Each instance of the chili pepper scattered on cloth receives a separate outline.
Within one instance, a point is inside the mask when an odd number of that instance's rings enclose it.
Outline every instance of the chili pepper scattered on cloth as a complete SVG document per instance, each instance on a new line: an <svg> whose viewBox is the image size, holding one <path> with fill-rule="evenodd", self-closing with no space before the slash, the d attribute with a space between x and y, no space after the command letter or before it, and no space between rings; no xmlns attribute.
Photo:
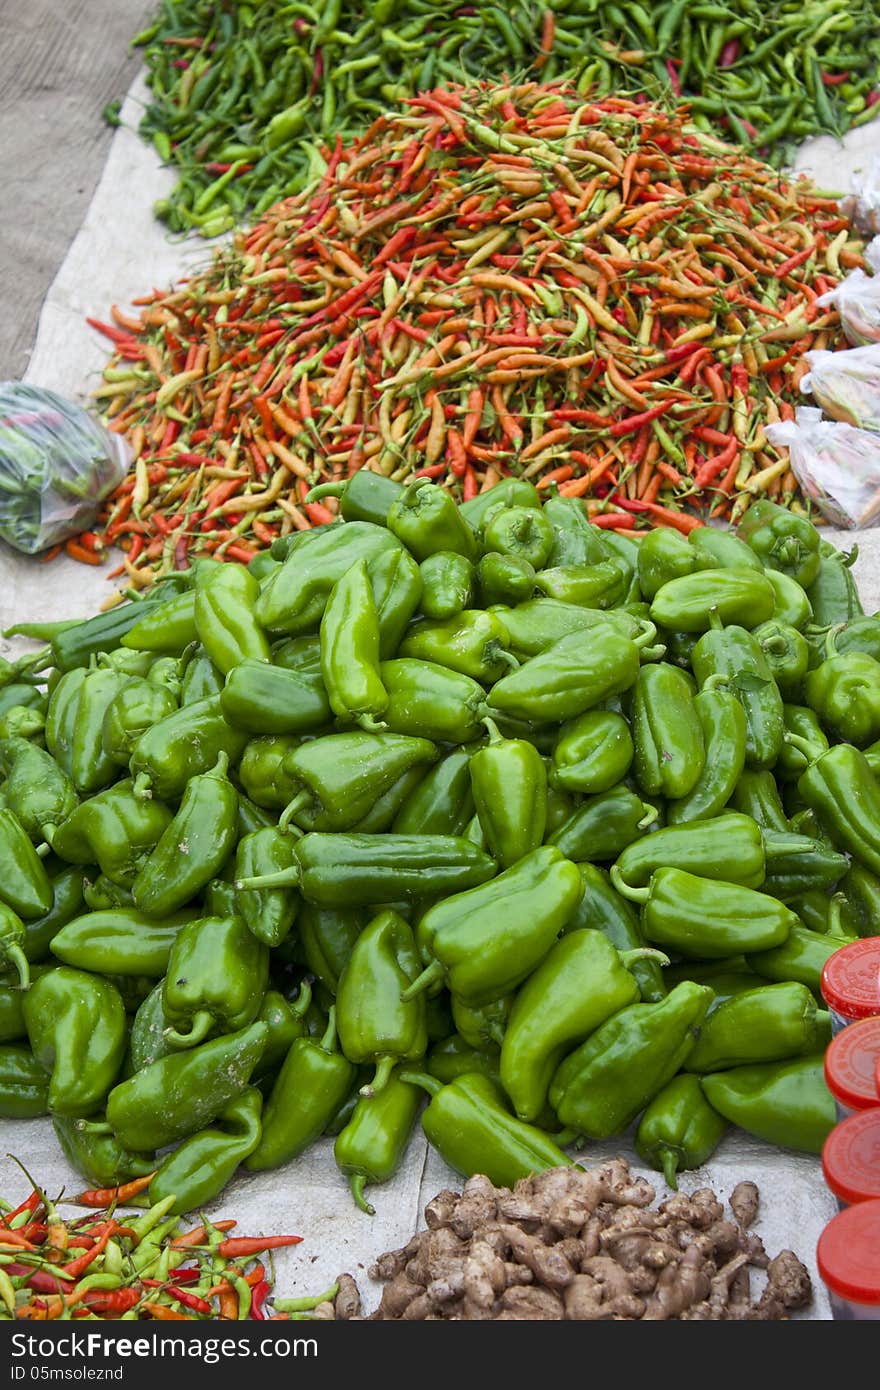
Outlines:
<svg viewBox="0 0 880 1390"><path fill-rule="evenodd" d="M567 76L589 98L646 94L652 99L688 99L697 124L782 163L796 143L821 130L838 135L876 115L880 53L875 7L867 0L822 0L807 7L794 0L768 7L754 0L693 4L693 0L611 4L601 0L521 0L442 7L428 0L379 0L343 6L336 0L291 6L280 0L231 7L216 0L179 0L132 40L143 48L152 97L139 127L166 162L176 166L180 181L156 210L172 229L214 235L321 177L327 165L324 145L340 132L349 140L396 102L439 85L463 81L535 77L547 82Z"/></svg>
<svg viewBox="0 0 880 1390"><path fill-rule="evenodd" d="M227 1218L187 1228L176 1214L174 1194L150 1202L143 1214L133 1215L122 1209L139 1204L156 1173L150 1172L119 1186L89 1189L72 1198L51 1198L38 1186L16 1207L0 1202L0 1319L30 1320L83 1319L158 1320L269 1319L287 1317L286 1313L266 1311L266 1301L272 1290L272 1278L259 1254L300 1243L300 1236L239 1237L228 1234L238 1223ZM72 1202L91 1209L88 1215L62 1216L58 1206Z"/></svg>
<svg viewBox="0 0 880 1390"><path fill-rule="evenodd" d="M112 429L128 435L138 461L106 507L99 531L102 543L125 543L124 573L141 586L203 551L245 561L277 537L333 519L335 502L306 496L315 484L341 482L362 466L399 482L432 477L466 500L511 475L559 486L563 495L588 497L602 524L626 529L642 518L687 528L697 522L682 511L737 517L756 494L794 501L797 484L765 436L764 425L791 415L806 350L839 343L839 316L814 302L862 257L834 201L804 183L784 184L775 171L646 104L617 98L591 104L570 88L535 85L437 89L413 99L346 151L339 140L318 187L271 209L205 270L170 293L146 296L135 318L114 309L115 325L102 326L117 348L98 395Z"/></svg>

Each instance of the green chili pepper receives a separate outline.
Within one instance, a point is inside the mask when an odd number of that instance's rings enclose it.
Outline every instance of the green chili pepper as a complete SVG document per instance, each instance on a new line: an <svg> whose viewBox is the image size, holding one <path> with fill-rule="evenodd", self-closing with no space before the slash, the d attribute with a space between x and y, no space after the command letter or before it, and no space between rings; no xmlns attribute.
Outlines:
<svg viewBox="0 0 880 1390"><path fill-rule="evenodd" d="M813 620L813 610L804 588L789 576L772 568L768 568L763 572L775 591L774 619L790 625L801 631Z"/></svg>
<svg viewBox="0 0 880 1390"><path fill-rule="evenodd" d="M500 1078L520 1120L536 1121L546 1103L551 1080L564 1054L613 1014L640 998L638 984L628 969L629 953L619 954L603 934L593 931L576 931L562 937L518 991L501 1047ZM650 957L663 963L667 958L644 949L635 953L638 958Z"/></svg>
<svg viewBox="0 0 880 1390"><path fill-rule="evenodd" d="M729 1127L727 1121L715 1111L706 1098L698 1077L682 1074L674 1077L655 1095L642 1114L634 1141L637 1154L653 1168L663 1172L667 1185L674 1191L678 1191L677 1172L701 1167L711 1157Z"/></svg>
<svg viewBox="0 0 880 1390"><path fill-rule="evenodd" d="M797 916L782 903L762 893L739 884L702 878L674 867L661 867L653 873L648 888L625 888L626 896L643 903L641 926L648 942L695 959L721 959L741 951L761 951L782 944L797 924Z"/></svg>
<svg viewBox="0 0 880 1390"><path fill-rule="evenodd" d="M505 1106L500 1090L488 1076L467 1072L445 1085L432 1076L401 1070L399 1080L419 1086L428 1091L432 1101L422 1113L422 1128L429 1141L451 1167L466 1176L483 1172L495 1185L512 1187L521 1179L548 1169L570 1165L571 1161L552 1139L541 1130L514 1117Z"/></svg>
<svg viewBox="0 0 880 1390"><path fill-rule="evenodd" d="M31 920L44 916L54 904L52 887L43 864L25 830L12 810L0 809L0 900L22 918Z"/></svg>
<svg viewBox="0 0 880 1390"><path fill-rule="evenodd" d="M811 835L763 830L763 837L765 849L766 877L762 886L765 892L786 902L817 889L828 890L842 877L849 867L849 858Z"/></svg>
<svg viewBox="0 0 880 1390"><path fill-rule="evenodd" d="M694 788L704 767L705 755L702 727L693 700L687 676L676 667L666 663L642 666L636 679L631 722L634 746L634 772L639 787L647 796L660 794L672 798L683 798Z"/></svg>
<svg viewBox="0 0 880 1390"><path fill-rule="evenodd" d="M437 622L420 623L410 629L399 648L400 658L414 658L439 665L465 675L478 682L490 683L518 664L506 649L507 633L498 615L480 610L464 610L453 617Z"/></svg>
<svg viewBox="0 0 880 1390"><path fill-rule="evenodd" d="M253 1172L277 1167L304 1151L323 1132L349 1094L355 1075L355 1067L336 1048L335 1008L331 1008L326 1032L320 1040L300 1038L291 1045L264 1109L261 1141L245 1161L245 1166Z"/></svg>
<svg viewBox="0 0 880 1390"><path fill-rule="evenodd" d="M490 854L506 869L540 846L544 838L546 822L546 798L547 776L540 754L532 744L524 740L503 738L494 722L488 718L484 721L489 732L489 743L470 757L470 776L474 803Z"/></svg>
<svg viewBox="0 0 880 1390"><path fill-rule="evenodd" d="M213 1126L189 1137L161 1163L148 1189L149 1202L158 1203L173 1195L174 1200L169 1209L172 1215L200 1209L221 1193L240 1165L260 1143L262 1096L257 1088L249 1087L223 1107Z"/></svg>
<svg viewBox="0 0 880 1390"><path fill-rule="evenodd" d="M439 551L450 551L461 555L473 562L476 557L476 541L467 518L459 510L451 496L435 484L424 480L418 480L404 491L392 505L387 516L387 527L407 548L419 563Z"/></svg>
<svg viewBox="0 0 880 1390"><path fill-rule="evenodd" d="M705 570L666 582L657 592L651 604L650 619L660 626L675 631L703 633L711 627L713 614L723 625L736 624L749 628L758 626L772 617L775 604L775 591L763 574L744 568L706 569Z"/></svg>
<svg viewBox="0 0 880 1390"><path fill-rule="evenodd" d="M820 566L819 534L809 521L766 499L759 499L753 503L739 523L738 535L747 542L763 564L788 575L807 590L817 578Z"/></svg>
<svg viewBox="0 0 880 1390"><path fill-rule="evenodd" d="M856 650L843 655L832 656L807 675L803 686L806 701L815 711L824 727L837 739L863 747L880 737L880 663L872 657Z"/></svg>
<svg viewBox="0 0 880 1390"><path fill-rule="evenodd" d="M340 977L337 992L337 1025L341 1049L350 1062L376 1065L373 1081L361 1088L361 1095L377 1094L388 1081L396 1062L416 1060L424 1055L427 1045L425 1002L421 993L407 1000L403 996L420 972L420 963L411 929L402 917L390 910L379 914L361 932Z"/></svg>
<svg viewBox="0 0 880 1390"><path fill-rule="evenodd" d="M422 584L421 611L428 618L439 620L452 618L471 606L475 598L476 574L473 564L466 556L454 551L438 550L426 557L419 566L420 576Z"/></svg>
<svg viewBox="0 0 880 1390"><path fill-rule="evenodd" d="M356 942L366 922L366 915L357 908L335 907L321 907L304 900L298 916L297 930L306 967L326 989L335 995L342 972L350 957Z"/></svg>
<svg viewBox="0 0 880 1390"><path fill-rule="evenodd" d="M246 745L241 757L237 771L239 780L248 798L259 807L281 810L291 801L298 788L298 780L285 770L286 759L300 747L300 740L292 736L271 735L251 739ZM238 801L240 812L242 798Z"/></svg>
<svg viewBox="0 0 880 1390"><path fill-rule="evenodd" d="M864 867L874 873L880 873L880 791L864 753L848 744L839 744L821 752L795 735L788 735L788 740L810 760L808 768L798 779L797 788L804 801L816 814L838 848L849 853Z"/></svg>
<svg viewBox="0 0 880 1390"><path fill-rule="evenodd" d="M0 1047L0 1118L19 1119L29 1119L47 1115L49 1111L49 1089L50 1079L46 1071L33 1054L29 1046L10 1044Z"/></svg>
<svg viewBox="0 0 880 1390"><path fill-rule="evenodd" d="M135 677L124 684L107 707L102 724L102 748L115 765L124 767L128 765L134 744L140 736L155 724L171 715L177 708L177 702L170 689L144 677Z"/></svg>
<svg viewBox="0 0 880 1390"><path fill-rule="evenodd" d="M320 528L308 544L294 548L278 570L263 583L256 607L256 619L266 631L296 635L317 630L332 586L359 560L364 558L368 562L387 551L400 549L400 542L390 530L367 522L351 521L338 528Z"/></svg>
<svg viewBox="0 0 880 1390"><path fill-rule="evenodd" d="M163 991L163 1009L170 1026L165 1035L173 1045L188 1048L201 1043L212 1031L237 1032L257 1019L268 979L268 949L252 935L240 918L201 918L186 924L176 936L171 950Z"/></svg>
<svg viewBox="0 0 880 1390"><path fill-rule="evenodd" d="M62 927L79 913L84 901L83 895L84 877L82 869L75 867L58 868L58 860L52 870L51 884L53 893L53 903L48 912L41 917L24 923L24 937L22 943L22 949L29 962L38 962L48 958L51 941Z"/></svg>
<svg viewBox="0 0 880 1390"><path fill-rule="evenodd" d="M149 1174L155 1170L155 1161L151 1154L148 1158L125 1150L112 1135L90 1133L80 1120L55 1113L52 1117L53 1128L65 1157L72 1167L94 1187L104 1188L118 1185Z"/></svg>
<svg viewBox="0 0 880 1390"><path fill-rule="evenodd" d="M536 572L533 565L521 556L502 554L493 551L484 555L477 564L476 577L483 608L489 608L493 605L519 604L532 598L536 585Z"/></svg>
<svg viewBox="0 0 880 1390"><path fill-rule="evenodd" d="M747 1132L776 1145L818 1154L837 1119L835 1104L824 1080L823 1053L792 1060L737 1067L700 1078L703 1091L713 1108L731 1122Z"/></svg>
<svg viewBox="0 0 880 1390"><path fill-rule="evenodd" d="M167 653L180 656L189 644L197 640L195 613L196 596L194 590L190 589L174 595L157 605L153 605L119 638L123 647L141 651Z"/></svg>
<svg viewBox="0 0 880 1390"><path fill-rule="evenodd" d="M358 521L381 525L386 524L390 509L403 493L403 485L368 469L358 469L347 481L320 485L307 493L306 502L316 501L328 496L340 498L339 513L346 522Z"/></svg>
<svg viewBox="0 0 880 1390"><path fill-rule="evenodd" d="M113 1086L122 1063L126 1042L125 1010L119 991L107 980L80 970L60 966L42 975L28 992L24 1002L25 1021L34 1055L49 1076L49 1109L54 1113L75 1117L87 1116L97 1109Z"/></svg>
<svg viewBox="0 0 880 1390"><path fill-rule="evenodd" d="M426 1056L426 1069L428 1074L445 1084L469 1073L476 1073L487 1076L500 1088L500 1053L497 1046L487 1045L472 1047L460 1034L456 1033L436 1043Z"/></svg>
<svg viewBox="0 0 880 1390"><path fill-rule="evenodd" d="M379 655L382 660L390 659L396 654L408 625L423 599L423 582L420 568L406 550L401 548L380 554L370 562L370 581L379 625Z"/></svg>
<svg viewBox="0 0 880 1390"><path fill-rule="evenodd" d="M396 815L392 828L395 834L410 835L440 834L457 836L462 835L475 810L475 805L471 787L470 750L457 748L433 766L410 793Z"/></svg>
<svg viewBox="0 0 880 1390"><path fill-rule="evenodd" d="M488 884L445 898L428 909L417 924L416 939L426 969L403 994L408 998L442 980L452 992L466 1002L478 1006L503 996L522 983L547 953L579 901L584 889L576 866L565 859L557 848L546 846L530 852Z"/></svg>
<svg viewBox="0 0 880 1390"><path fill-rule="evenodd" d="M180 670L181 684L179 701L181 708L193 705L219 695L224 687L224 676L213 663L205 650L198 644L194 644L180 659Z"/></svg>
<svg viewBox="0 0 880 1390"><path fill-rule="evenodd" d="M545 652L561 639L575 633L610 627L640 644L647 637L652 639L657 630L622 611L602 611L546 598L539 598L520 603L514 608L496 606L494 610L501 619L510 640L511 648L517 656L532 657Z"/></svg>
<svg viewBox="0 0 880 1390"><path fill-rule="evenodd" d="M708 684L692 700L702 730L705 756L703 768L691 791L683 797L668 802L667 813L670 824L681 824L712 819L727 805L743 772L745 762L747 726L743 706L733 693L722 686Z"/></svg>
<svg viewBox="0 0 880 1390"><path fill-rule="evenodd" d="M635 643L612 628L603 626L587 632L575 632L561 639L546 651L528 661L518 670L505 676L491 689L487 704L487 712L547 723L572 718L633 685L639 673L639 650Z"/></svg>
<svg viewBox="0 0 880 1390"><path fill-rule="evenodd" d="M530 508L534 510L541 510L541 497L534 485L526 479L515 477L508 477L503 479L490 489L463 503L459 509L462 516L475 533L480 533L491 512L498 508Z"/></svg>
<svg viewBox="0 0 880 1390"><path fill-rule="evenodd" d="M333 713L339 718L356 720L362 716L378 717L386 709L389 698L379 673L380 641L378 616L365 559L360 559L337 580L330 592L321 621L321 666L324 683Z"/></svg>
<svg viewBox="0 0 880 1390"><path fill-rule="evenodd" d="M733 996L714 1009L702 1026L699 1039L683 1065L689 1071L700 1073L715 1072L755 1062L770 1062L816 1051L819 1045L816 1000L806 985L791 981L759 986Z"/></svg>
<svg viewBox="0 0 880 1390"><path fill-rule="evenodd" d="M235 895L235 910L239 912L249 931L268 947L277 947L289 934L296 918L299 896L289 890L275 889L239 893ZM291 869L294 862L292 839L269 825L240 837L236 851L234 877L239 879Z"/></svg>
<svg viewBox="0 0 880 1390"><path fill-rule="evenodd" d="M481 685L471 677L434 662L408 658L401 658L380 663L380 675L389 698L382 720L394 734L452 743L468 743L479 737L481 730L481 714L485 700L485 693Z"/></svg>
<svg viewBox="0 0 880 1390"><path fill-rule="evenodd" d="M588 608L605 609L612 608L621 603L629 586L629 577L624 566L617 557L609 557L591 565L561 565L541 570L535 575L535 585L543 594L554 600Z"/></svg>
<svg viewBox="0 0 880 1390"><path fill-rule="evenodd" d="M465 838L445 835L343 834L307 833L295 846L296 868L288 873L268 875L252 880L237 880L236 889L298 885L305 900L323 907L352 907L446 896L485 882L495 874L497 866L494 860Z"/></svg>
<svg viewBox="0 0 880 1390"><path fill-rule="evenodd" d="M548 843L557 847L567 858L577 861L595 860L604 861L615 859L628 845L645 833L657 822L657 809L647 804L633 791L622 784L606 792L587 797L548 837Z"/></svg>
<svg viewBox="0 0 880 1390"><path fill-rule="evenodd" d="M821 974L826 961L841 946L841 938L812 931L802 926L797 922L784 941L776 947L748 953L746 959L750 968L764 978L774 981L793 981L803 983L818 996L821 989Z"/></svg>
<svg viewBox="0 0 880 1390"><path fill-rule="evenodd" d="M357 826L372 809L377 799L398 782L410 768L435 762L438 755L436 745L425 738L411 737L402 732L375 733L353 732L328 735L303 744L284 760L284 770L301 788L286 808L279 823L283 831L292 819L300 828L343 832Z"/></svg>
<svg viewBox="0 0 880 1390"><path fill-rule="evenodd" d="M595 1139L621 1133L642 1109L671 1080L691 1052L712 1000L712 990L696 983L681 982L660 1002L631 1004L606 1019L578 1049L568 1055L555 1072L550 1089L550 1101L563 1124Z"/></svg>
<svg viewBox="0 0 880 1390"><path fill-rule="evenodd" d="M134 1151L155 1150L201 1130L219 1115L230 1102L244 1091L267 1041L268 1029L264 1023L252 1023L249 1027L163 1057L114 1087L107 1100L106 1121L121 1144Z"/></svg>
<svg viewBox="0 0 880 1390"><path fill-rule="evenodd" d="M304 733L327 727L333 719L327 691L321 674L289 669L252 660L244 660L230 670L218 699L224 720L235 729L242 729L252 734L275 734Z"/></svg>
<svg viewBox="0 0 880 1390"><path fill-rule="evenodd" d="M166 916L160 921L153 920L136 908L117 907L104 911L91 911L70 921L54 935L51 944L52 954L67 965L105 975L146 976L158 979L165 974L171 952L179 932L195 915L193 908Z"/></svg>
<svg viewBox="0 0 880 1390"><path fill-rule="evenodd" d="M375 1210L363 1195L367 1183L384 1183L393 1176L402 1161L415 1121L421 1101L421 1089L402 1080L393 1073L379 1093L359 1098L347 1123L339 1133L334 1146L334 1157L341 1172L349 1178L349 1183L356 1205L371 1216Z"/></svg>
<svg viewBox="0 0 880 1390"><path fill-rule="evenodd" d="M222 751L212 771L189 778L177 813L138 872L132 886L135 905L149 916L161 917L178 909L191 899L220 869L231 851L237 836L237 793L227 777L227 755Z"/></svg>
<svg viewBox="0 0 880 1390"><path fill-rule="evenodd" d="M684 870L705 879L717 879L751 888L760 888L765 880L765 841L760 828L749 816L736 812L728 812L717 817L691 824L667 826L641 838L624 849L611 870L611 880L618 892L625 895L630 888L643 889L657 869L671 867Z"/></svg>
<svg viewBox="0 0 880 1390"><path fill-rule="evenodd" d="M68 862L86 865L96 863L110 882L125 888L130 888L143 862L156 845L173 818L170 809L157 799L136 797L132 780L126 777L80 804L57 828L45 827L55 853Z"/></svg>
<svg viewBox="0 0 880 1390"><path fill-rule="evenodd" d="M777 831L790 831L790 825L785 813L773 773L766 771L747 771L743 772L735 787L729 803L731 808L751 817L764 829Z"/></svg>
<svg viewBox="0 0 880 1390"><path fill-rule="evenodd" d="M240 756L248 740L247 734L228 725L223 717L219 697L215 696L183 707L141 735L134 746L130 763L136 793L151 789L152 794L164 800L180 798L192 778L210 772L223 753L233 765Z"/></svg>
<svg viewBox="0 0 880 1390"><path fill-rule="evenodd" d="M124 677L112 669L78 669L64 673L53 691L48 707L45 732L47 748L79 793L90 793L99 790L114 778L116 765L103 748L102 731L105 713L124 682Z"/></svg>
<svg viewBox="0 0 880 1390"><path fill-rule="evenodd" d="M851 572L851 567L857 557L859 548L855 547L847 554L843 554L828 542L820 541L818 574L806 588L808 598L812 606L814 623L823 627L838 625L865 616Z"/></svg>
<svg viewBox="0 0 880 1390"><path fill-rule="evenodd" d="M741 702L746 716L746 767L760 769L772 767L779 755L784 737L783 700L763 650L754 633L741 626L717 627L713 624L697 643L692 654L693 671L702 689L711 681L713 685L722 683L722 679Z"/></svg>

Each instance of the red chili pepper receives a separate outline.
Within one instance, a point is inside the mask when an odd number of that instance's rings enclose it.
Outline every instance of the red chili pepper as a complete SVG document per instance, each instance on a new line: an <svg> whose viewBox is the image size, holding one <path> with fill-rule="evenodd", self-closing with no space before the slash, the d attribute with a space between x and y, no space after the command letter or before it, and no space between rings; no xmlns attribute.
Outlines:
<svg viewBox="0 0 880 1390"><path fill-rule="evenodd" d="M606 529L633 529L636 524L636 518L624 512L601 513L591 516L590 521L595 526Z"/></svg>
<svg viewBox="0 0 880 1390"><path fill-rule="evenodd" d="M627 499L615 494L610 500L626 512L639 513L646 513L685 534L705 524L701 519L651 502Z"/></svg>
<svg viewBox="0 0 880 1390"><path fill-rule="evenodd" d="M618 437L638 431L642 426L656 419L670 409L673 401L665 401L637 415L633 415L609 425L608 434L612 437Z"/></svg>
<svg viewBox="0 0 880 1390"><path fill-rule="evenodd" d="M196 1295L178 1286L168 1284L167 1289L168 1295L186 1307L198 1312L211 1314L213 1310L210 1303Z"/></svg>
<svg viewBox="0 0 880 1390"><path fill-rule="evenodd" d="M298 1236L234 1237L220 1242L217 1247L217 1253L223 1258L233 1258L258 1254L268 1250L286 1247L300 1243L304 1237Z"/></svg>

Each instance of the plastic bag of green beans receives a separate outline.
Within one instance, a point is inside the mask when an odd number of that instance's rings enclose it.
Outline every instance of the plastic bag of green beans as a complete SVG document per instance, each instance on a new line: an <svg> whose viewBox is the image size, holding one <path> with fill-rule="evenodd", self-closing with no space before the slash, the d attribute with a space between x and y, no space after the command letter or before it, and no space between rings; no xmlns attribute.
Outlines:
<svg viewBox="0 0 880 1390"><path fill-rule="evenodd" d="M102 501L125 476L131 463L131 450L122 436L108 432L82 408L50 391L17 382L0 382L0 537L17 550L31 555L88 529L96 518Z"/></svg>

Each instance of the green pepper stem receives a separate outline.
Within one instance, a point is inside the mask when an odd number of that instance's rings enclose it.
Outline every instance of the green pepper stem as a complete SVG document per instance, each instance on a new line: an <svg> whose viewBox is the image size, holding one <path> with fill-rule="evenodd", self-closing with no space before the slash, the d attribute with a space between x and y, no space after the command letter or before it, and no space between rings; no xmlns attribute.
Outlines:
<svg viewBox="0 0 880 1390"><path fill-rule="evenodd" d="M312 802L312 793L304 787L288 804L282 812L278 822L278 829L283 833L287 831L289 823L294 816Z"/></svg>
<svg viewBox="0 0 880 1390"><path fill-rule="evenodd" d="M442 982L444 978L444 968L440 961L434 961L431 965L427 966L406 989L401 992L401 999L404 1003L429 989L436 983Z"/></svg>
<svg viewBox="0 0 880 1390"><path fill-rule="evenodd" d="M838 892L831 896L829 904L829 924L827 930L827 935L847 941L854 939L851 933L847 931L843 924L841 915L843 906L848 902L844 893Z"/></svg>
<svg viewBox="0 0 880 1390"><path fill-rule="evenodd" d="M243 891L255 889L294 887L298 886L300 881L300 871L298 866L294 866L288 869L280 870L273 873L235 880L234 887L236 891Z"/></svg>
<svg viewBox="0 0 880 1390"><path fill-rule="evenodd" d="M18 944L0 941L0 955L5 955L7 959L17 970L21 988L27 990L30 986L30 974L29 963L22 948Z"/></svg>
<svg viewBox="0 0 880 1390"><path fill-rule="evenodd" d="M367 1200L364 1194L366 1183L366 1176L362 1174L352 1174L349 1181L350 1189L356 1206L362 1211L371 1216L375 1215L375 1208Z"/></svg>
<svg viewBox="0 0 880 1390"><path fill-rule="evenodd" d="M821 746L793 733L785 732L784 741L803 754L811 765L820 758L825 750Z"/></svg>
<svg viewBox="0 0 880 1390"><path fill-rule="evenodd" d="M348 481L344 482L335 482L327 483L311 488L303 500L307 503L317 501L327 496L340 498L344 496L348 486Z"/></svg>
<svg viewBox="0 0 880 1390"><path fill-rule="evenodd" d="M640 662L643 664L661 660L666 653L667 649L665 644L659 643L651 646L643 647L639 648Z"/></svg>
<svg viewBox="0 0 880 1390"><path fill-rule="evenodd" d="M389 1055L384 1055L377 1058L375 1073L371 1081L359 1088L359 1095L368 1098L380 1093L388 1084L398 1059Z"/></svg>
<svg viewBox="0 0 880 1390"><path fill-rule="evenodd" d="M726 691L730 689L730 677L720 672L715 672L706 679L701 688L701 693L705 691L713 691L717 689L722 689Z"/></svg>
<svg viewBox="0 0 880 1390"><path fill-rule="evenodd" d="M187 1048L197 1045L205 1040L214 1026L214 1018L208 1010L199 1010L193 1015L189 1030L182 1032L175 1028L163 1028L163 1036L172 1047Z"/></svg>
<svg viewBox="0 0 880 1390"><path fill-rule="evenodd" d="M429 1093L433 1099L443 1088L444 1083L427 1073L419 1072L401 1071L398 1078L402 1081L420 1087Z"/></svg>
<svg viewBox="0 0 880 1390"><path fill-rule="evenodd" d="M359 727L366 732L377 733L386 732L388 728L387 723L381 720L376 719L375 716L369 713L365 713L358 716L356 722Z"/></svg>
<svg viewBox="0 0 880 1390"><path fill-rule="evenodd" d="M301 983L295 1003L291 1006L293 1014L297 1017L303 1017L310 1006L312 999L312 990L310 982L305 978Z"/></svg>
<svg viewBox="0 0 880 1390"><path fill-rule="evenodd" d="M517 658L510 652L502 648L497 648L493 654L494 658L501 661L508 666L511 670L515 670L519 669L521 664Z"/></svg>
<svg viewBox="0 0 880 1390"><path fill-rule="evenodd" d="M35 846L35 852L40 859L44 858L51 853L51 846L45 841Z"/></svg>
<svg viewBox="0 0 880 1390"><path fill-rule="evenodd" d="M610 869L610 877L615 890L622 896L636 902L646 902L650 894L650 887L636 888L626 883L617 864Z"/></svg>
<svg viewBox="0 0 880 1390"><path fill-rule="evenodd" d="M635 962L641 959L654 959L663 967L670 965L670 958L661 951L648 947L645 947L619 952L620 958L625 967L629 968L631 962Z"/></svg>
<svg viewBox="0 0 880 1390"><path fill-rule="evenodd" d="M505 741L494 719L487 715L483 715L480 720L485 726L489 734L489 738L491 745Z"/></svg>
<svg viewBox="0 0 880 1390"><path fill-rule="evenodd" d="M150 799L152 796L152 780L147 772L141 772L135 777L132 789L132 793L135 798L142 800Z"/></svg>
<svg viewBox="0 0 880 1390"><path fill-rule="evenodd" d="M319 1045L320 1049L329 1053L334 1051L337 1037L336 1016L336 1007L334 1003L329 1009L327 1026L323 1035L320 1040Z"/></svg>
<svg viewBox="0 0 880 1390"><path fill-rule="evenodd" d="M677 1175L678 1165L678 1154L674 1149L666 1145L659 1145L659 1157L666 1184L674 1191L678 1191Z"/></svg>
<svg viewBox="0 0 880 1390"><path fill-rule="evenodd" d="M846 622L831 626L827 631L825 642L825 650L826 658L832 658L838 655L836 639L839 634L847 627Z"/></svg>
<svg viewBox="0 0 880 1390"><path fill-rule="evenodd" d="M709 609L709 617L711 628L714 630L723 630L724 626L723 621L718 612L716 606Z"/></svg>
<svg viewBox="0 0 880 1390"><path fill-rule="evenodd" d="M225 778L227 774L229 765L229 754L225 751L221 751L218 756L216 763L210 771L208 775L214 777L221 778Z"/></svg>
<svg viewBox="0 0 880 1390"><path fill-rule="evenodd" d="M765 638L761 645L763 651L772 655L781 655L787 651L788 645L781 633L774 636Z"/></svg>
<svg viewBox="0 0 880 1390"><path fill-rule="evenodd" d="M637 636L633 638L634 644L640 649L653 643L657 635L657 626L645 618L637 621L641 631Z"/></svg>
<svg viewBox="0 0 880 1390"><path fill-rule="evenodd" d="M317 1307L322 1303L334 1300L339 1291L338 1281L324 1292L314 1296L310 1295L296 1298L282 1298L274 1300L274 1306L278 1311L287 1312L306 1312Z"/></svg>
<svg viewBox="0 0 880 1390"><path fill-rule="evenodd" d="M643 815L641 819L637 824L638 829L646 829L657 819L658 813L657 808L649 804L642 802L643 811Z"/></svg>

